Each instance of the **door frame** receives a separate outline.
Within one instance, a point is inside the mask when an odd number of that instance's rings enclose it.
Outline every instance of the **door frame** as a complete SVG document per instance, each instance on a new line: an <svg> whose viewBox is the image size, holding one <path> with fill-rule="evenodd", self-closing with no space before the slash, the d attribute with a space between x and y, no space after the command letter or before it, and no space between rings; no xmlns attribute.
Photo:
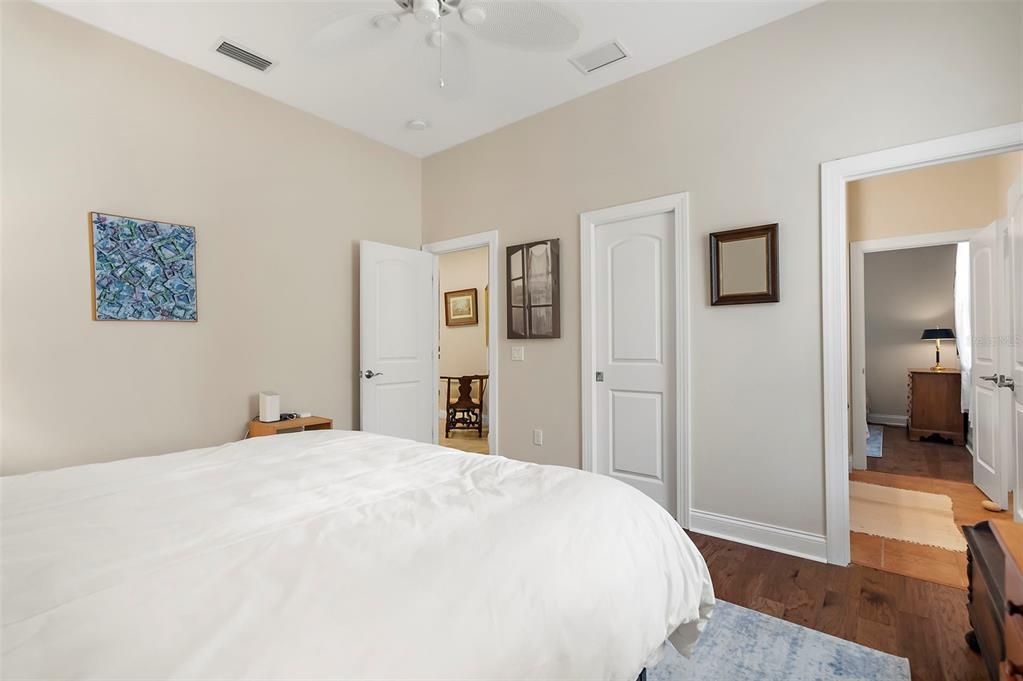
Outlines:
<svg viewBox="0 0 1023 681"><path fill-rule="evenodd" d="M866 408L865 368L866 360L865 325L864 258L866 253L871 253L957 244L969 240L982 228L977 228L859 241L850 243L850 316L851 376L851 423L854 429L857 424L865 424L868 414ZM853 469L866 469L866 443L864 438L852 438ZM863 371L857 374L854 367L861 367ZM857 463L862 463L862 468L858 468Z"/></svg>
<svg viewBox="0 0 1023 681"><path fill-rule="evenodd" d="M676 401L676 518L682 527L688 528L690 523L691 477L691 429L690 366L691 342L690 335L689 236L688 193L684 192L582 213L580 218L581 367L582 469L593 472L593 444L595 437L596 392L592 380L596 363L594 338L596 318L594 288L595 228L601 224L669 212L674 214L675 247L674 252L675 277Z"/></svg>
<svg viewBox="0 0 1023 681"><path fill-rule="evenodd" d="M1023 148L1023 122L1020 122L821 163L821 301L823 353L823 410L825 470L826 535L828 563L847 565L850 560L848 459L850 452L849 411L850 363L849 313L850 309L847 234L847 183L855 180L938 164L1019 150Z"/></svg>
<svg viewBox="0 0 1023 681"><path fill-rule="evenodd" d="M499 315L494 312L494 308L501 299L501 290L498 272L499 258L498 249L499 239L497 230L491 230L421 245L421 250L438 255L488 246L489 309L488 328L489 337L488 356L487 406L488 410L488 452L492 455L498 454L499 440L498 436L499 424L498 400L499 396L499 382L498 369ZM435 306L438 310L441 303L439 259L434 262L434 274L433 283ZM439 381L439 366L438 353L433 351L433 371L435 379ZM434 444L438 443L437 419L434 419ZM439 314L434 335L439 344Z"/></svg>

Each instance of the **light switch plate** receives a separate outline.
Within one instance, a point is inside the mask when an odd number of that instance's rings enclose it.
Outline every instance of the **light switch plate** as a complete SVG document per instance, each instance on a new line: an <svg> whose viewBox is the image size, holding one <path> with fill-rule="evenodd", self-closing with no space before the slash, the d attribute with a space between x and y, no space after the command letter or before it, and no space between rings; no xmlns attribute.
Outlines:
<svg viewBox="0 0 1023 681"><path fill-rule="evenodd" d="M537 446L542 446L543 442L543 431L540 429L533 429L533 444Z"/></svg>
<svg viewBox="0 0 1023 681"><path fill-rule="evenodd" d="M524 361L524 346L513 346L511 350L511 357L512 361Z"/></svg>

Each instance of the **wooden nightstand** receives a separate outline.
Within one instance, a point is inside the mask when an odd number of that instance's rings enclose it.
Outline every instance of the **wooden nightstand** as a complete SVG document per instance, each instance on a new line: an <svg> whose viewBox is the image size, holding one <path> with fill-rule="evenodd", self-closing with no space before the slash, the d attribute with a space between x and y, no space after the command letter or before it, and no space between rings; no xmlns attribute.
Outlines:
<svg viewBox="0 0 1023 681"><path fill-rule="evenodd" d="M957 445L965 445L962 411L960 407L960 386L961 376L959 370L910 369L908 373L908 435L910 440L916 441L934 434L953 441Z"/></svg>
<svg viewBox="0 0 1023 681"><path fill-rule="evenodd" d="M333 428L333 421L329 418L314 416L271 422L261 422L256 418L249 422L248 437L254 437L274 435L284 432L291 431L318 430L328 430Z"/></svg>

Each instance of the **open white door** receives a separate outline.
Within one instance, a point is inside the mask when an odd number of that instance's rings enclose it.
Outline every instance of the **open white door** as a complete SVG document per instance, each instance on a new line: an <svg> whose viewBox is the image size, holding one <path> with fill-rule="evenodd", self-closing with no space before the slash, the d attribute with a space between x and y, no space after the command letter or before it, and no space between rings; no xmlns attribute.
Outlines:
<svg viewBox="0 0 1023 681"><path fill-rule="evenodd" d="M429 253L362 240L360 244L360 336L361 430L432 443L436 426L436 380L434 376L437 330L437 307L435 303L433 284L435 256Z"/></svg>
<svg viewBox="0 0 1023 681"><path fill-rule="evenodd" d="M1001 420L999 373L1002 362L1001 330L1004 265L999 233L1002 225L997 222L986 227L970 240L971 276L971 308L973 360L972 375L973 411L970 415L974 433L974 457L973 470L974 484L992 500L1004 508L1008 508L1008 478Z"/></svg>
<svg viewBox="0 0 1023 681"><path fill-rule="evenodd" d="M1016 491L1014 497L1014 515L1016 520L1023 522L1023 440L1023 178L1019 179L1009 194L1009 239L1011 244L1012 260L1011 270L1012 290L1012 337L1015 341L1011 346L1011 365L1008 378L1003 380L1003 386L1013 392L1012 409L1015 434L1015 445Z"/></svg>

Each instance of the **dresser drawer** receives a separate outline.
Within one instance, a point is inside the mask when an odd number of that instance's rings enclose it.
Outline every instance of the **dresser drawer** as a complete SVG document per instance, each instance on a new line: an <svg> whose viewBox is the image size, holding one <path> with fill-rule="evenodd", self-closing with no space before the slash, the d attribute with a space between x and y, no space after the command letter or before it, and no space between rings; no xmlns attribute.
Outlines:
<svg viewBox="0 0 1023 681"><path fill-rule="evenodd" d="M1017 625L1010 626L1007 624L1004 634L1005 638L1005 649L1006 659L1002 662L1000 670L1000 678L1004 681L1023 681L1023 633Z"/></svg>
<svg viewBox="0 0 1023 681"><path fill-rule="evenodd" d="M1011 556L1007 555L1005 563L1005 597L1006 601L1005 622L1007 628L1016 627L1023 635L1023 575Z"/></svg>

